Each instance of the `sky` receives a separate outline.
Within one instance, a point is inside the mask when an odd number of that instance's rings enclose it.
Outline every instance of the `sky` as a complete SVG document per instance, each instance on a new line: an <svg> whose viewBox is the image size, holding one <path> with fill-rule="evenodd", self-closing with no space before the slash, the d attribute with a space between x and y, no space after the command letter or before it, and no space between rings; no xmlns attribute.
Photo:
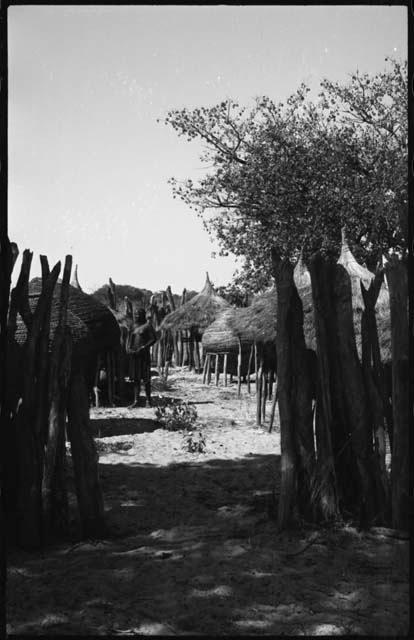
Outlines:
<svg viewBox="0 0 414 640"><path fill-rule="evenodd" d="M183 288L201 290L207 270L215 286L228 284L237 265L234 257L212 257L219 247L207 234L199 217L179 199L173 199L169 178L200 180L206 170L199 158L202 148L197 141L189 143L161 121L170 109L211 106L231 97L249 108L257 96L266 95L276 101L285 99L304 81L315 90L323 77L343 82L357 69L374 74L384 69L386 56L407 58L407 8L402 6L256 6L244 5L28 6L8 7L9 141L8 194L9 237L19 245L20 254L26 247L33 251L31 276L40 275L39 254L47 254L51 266L71 253L82 288L89 293L108 282L109 276L117 284L128 284L157 291L169 286L178 294ZM16 279L20 266L19 260L13 274Z"/></svg>

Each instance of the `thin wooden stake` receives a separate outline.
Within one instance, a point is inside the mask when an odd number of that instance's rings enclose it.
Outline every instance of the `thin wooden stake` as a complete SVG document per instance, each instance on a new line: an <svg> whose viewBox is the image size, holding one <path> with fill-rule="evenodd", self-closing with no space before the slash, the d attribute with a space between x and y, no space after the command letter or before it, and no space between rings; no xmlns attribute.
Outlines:
<svg viewBox="0 0 414 640"><path fill-rule="evenodd" d="M267 377L265 372L263 372L263 364L262 367L262 372L261 387L262 391L261 396L261 411L263 424L265 421L266 405L267 393L267 389L268 385L267 382Z"/></svg>
<svg viewBox="0 0 414 640"><path fill-rule="evenodd" d="M250 351L248 363L247 380L247 390L250 395L251 392L251 380L250 382L251 367L254 349L254 347L252 344Z"/></svg>
<svg viewBox="0 0 414 640"><path fill-rule="evenodd" d="M219 372L220 374L219 367L219 354L216 354L215 359L215 385L218 386L219 382Z"/></svg>
<svg viewBox="0 0 414 640"><path fill-rule="evenodd" d="M228 355L226 352L224 355L223 367L224 381L224 386L227 387L227 363Z"/></svg>
<svg viewBox="0 0 414 640"><path fill-rule="evenodd" d="M240 338L239 340L239 344L238 361L237 366L238 386L238 397L240 397L241 391L241 364L242 360L241 343Z"/></svg>
<svg viewBox="0 0 414 640"><path fill-rule="evenodd" d="M259 368L257 374L257 396L256 400L257 410L257 426L260 426L262 422L262 417L261 413L262 409L262 391L263 393L262 386L262 357L260 356Z"/></svg>
<svg viewBox="0 0 414 640"><path fill-rule="evenodd" d="M207 358L206 358L208 362L207 363L207 384L210 384L211 380L211 353L207 354Z"/></svg>
<svg viewBox="0 0 414 640"><path fill-rule="evenodd" d="M278 398L278 394L277 379L275 381L275 387L274 391L272 404L270 417L269 428L269 434L272 430L274 421L275 413L276 406Z"/></svg>
<svg viewBox="0 0 414 640"><path fill-rule="evenodd" d="M208 361L207 356L204 360L203 371L203 384L207 383L206 382L207 370L207 363Z"/></svg>

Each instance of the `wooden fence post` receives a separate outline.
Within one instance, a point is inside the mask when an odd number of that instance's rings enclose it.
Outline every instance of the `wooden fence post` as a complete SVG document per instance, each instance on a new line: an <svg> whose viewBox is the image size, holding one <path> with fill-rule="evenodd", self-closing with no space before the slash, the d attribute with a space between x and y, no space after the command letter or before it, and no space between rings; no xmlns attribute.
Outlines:
<svg viewBox="0 0 414 640"><path fill-rule="evenodd" d="M103 499L99 481L98 466L98 456L91 432L89 420L89 409L87 387L83 369L77 366L72 372L69 391L68 412L68 436L70 440L81 526L81 534L83 538L96 538L102 536L105 532Z"/></svg>
<svg viewBox="0 0 414 640"><path fill-rule="evenodd" d="M224 382L224 386L227 387L227 364L228 354L226 353L224 353L223 360L223 368Z"/></svg>
<svg viewBox="0 0 414 640"><path fill-rule="evenodd" d="M217 387L219 383L220 367L219 358L219 354L216 354L215 357L215 386Z"/></svg>
<svg viewBox="0 0 414 640"><path fill-rule="evenodd" d="M389 289L391 318L392 366L392 400L394 429L393 434L392 469L391 475L392 483L392 523L395 528L408 528L409 522L409 450L409 377L408 352L408 283L407 266L405 261L400 260L395 256L391 256L385 267L385 271Z"/></svg>
<svg viewBox="0 0 414 640"><path fill-rule="evenodd" d="M67 514L68 507L65 480L62 473L66 454L65 447L65 435L66 390L70 373L71 359L70 333L65 340L65 333L69 295L69 286L72 263L72 256L66 256L60 295L59 314L58 323L55 330L49 370L48 409L49 407L47 438L44 461L44 469L42 487L43 510L46 536L54 530L64 534L68 519Z"/></svg>

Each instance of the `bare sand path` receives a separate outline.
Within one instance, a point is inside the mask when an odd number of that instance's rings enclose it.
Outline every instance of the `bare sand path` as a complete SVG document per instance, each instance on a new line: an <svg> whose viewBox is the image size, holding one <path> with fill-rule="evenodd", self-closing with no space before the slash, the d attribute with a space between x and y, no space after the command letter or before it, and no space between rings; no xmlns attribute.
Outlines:
<svg viewBox="0 0 414 640"><path fill-rule="evenodd" d="M277 534L275 521L269 516L273 503L272 489L278 482L280 441L277 427L273 433L255 427L255 398L243 388L240 400L235 386L202 386L201 377L180 369L173 371L166 386L154 379L154 404L164 404L179 399L194 404L206 443L205 454L186 451L184 434L160 429L152 408L107 408L90 411L100 455L100 468L109 535L100 541L60 544L42 553L9 552L7 612L10 634L179 635L405 635L408 630L408 541L391 536L386 529L363 534L349 526L322 530L305 527L297 532Z"/></svg>

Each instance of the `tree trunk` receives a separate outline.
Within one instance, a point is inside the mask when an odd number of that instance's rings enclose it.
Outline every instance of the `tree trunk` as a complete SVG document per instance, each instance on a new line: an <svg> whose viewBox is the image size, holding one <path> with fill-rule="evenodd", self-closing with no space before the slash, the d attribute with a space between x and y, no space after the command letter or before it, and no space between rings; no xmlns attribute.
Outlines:
<svg viewBox="0 0 414 640"><path fill-rule="evenodd" d="M409 429L409 378L408 355L408 320L407 307L408 301L407 266L405 262L391 256L390 261L386 264L385 269L390 295L392 359L392 383L393 433L392 470L392 523L395 528L408 528L409 522L409 452L410 448Z"/></svg>
<svg viewBox="0 0 414 640"><path fill-rule="evenodd" d="M96 538L102 536L105 532L103 499L99 481L98 466L98 456L90 428L87 386L83 372L80 368L72 372L69 391L68 412L68 436L70 440L81 525L81 534L83 538Z"/></svg>

